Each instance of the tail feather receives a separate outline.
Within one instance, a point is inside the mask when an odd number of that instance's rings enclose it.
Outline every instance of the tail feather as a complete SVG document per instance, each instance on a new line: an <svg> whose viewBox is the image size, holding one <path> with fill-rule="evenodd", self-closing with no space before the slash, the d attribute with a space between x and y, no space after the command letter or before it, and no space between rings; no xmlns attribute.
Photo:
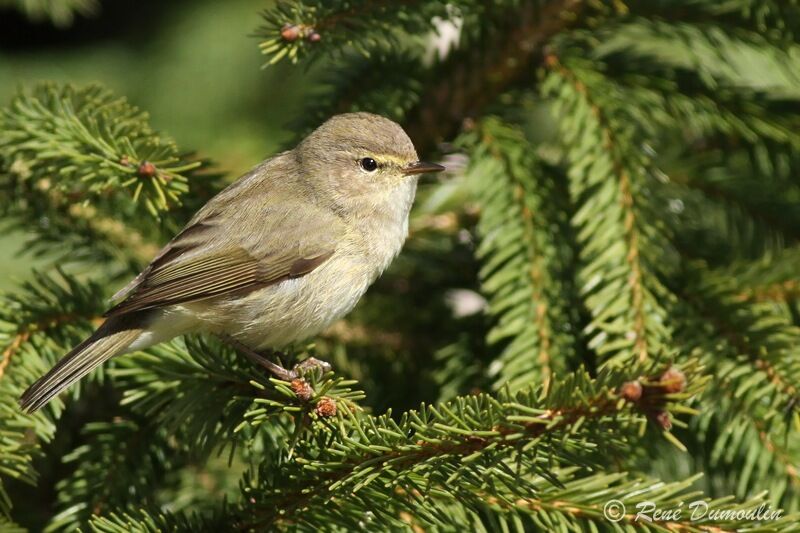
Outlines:
<svg viewBox="0 0 800 533"><path fill-rule="evenodd" d="M26 390L20 400L21 407L28 412L36 411L65 389L112 357L126 350L139 336L144 331L124 315L118 318L108 320L90 337L78 345L66 355L49 371Z"/></svg>

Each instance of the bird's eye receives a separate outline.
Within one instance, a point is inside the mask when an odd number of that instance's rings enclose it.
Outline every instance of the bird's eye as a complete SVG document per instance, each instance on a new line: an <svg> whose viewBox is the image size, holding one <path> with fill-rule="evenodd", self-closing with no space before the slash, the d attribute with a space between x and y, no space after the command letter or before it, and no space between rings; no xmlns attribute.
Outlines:
<svg viewBox="0 0 800 533"><path fill-rule="evenodd" d="M359 160L359 166L364 170L368 172L372 172L376 170L378 166L377 162L372 158L367 157Z"/></svg>

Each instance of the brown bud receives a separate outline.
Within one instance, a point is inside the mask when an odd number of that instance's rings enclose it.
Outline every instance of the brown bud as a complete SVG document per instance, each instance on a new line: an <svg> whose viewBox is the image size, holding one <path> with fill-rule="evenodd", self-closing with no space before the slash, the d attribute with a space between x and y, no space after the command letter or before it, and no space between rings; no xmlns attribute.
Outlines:
<svg viewBox="0 0 800 533"><path fill-rule="evenodd" d="M632 402L637 402L641 398L643 390L641 383L637 380L633 381L630 381L623 384L620 389L620 395L625 399Z"/></svg>
<svg viewBox="0 0 800 533"><path fill-rule="evenodd" d="M315 411L318 416L323 417L331 417L336 415L337 411L337 406L335 401L331 398L327 397L322 397L319 401L316 406Z"/></svg>
<svg viewBox="0 0 800 533"><path fill-rule="evenodd" d="M685 374L682 371L675 367L671 367L665 371L660 378L660 383L666 393L676 393L684 390L687 382Z"/></svg>
<svg viewBox="0 0 800 533"><path fill-rule="evenodd" d="M321 40L321 36L317 31L313 30L308 33L307 38L309 42L316 43L320 41Z"/></svg>
<svg viewBox="0 0 800 533"><path fill-rule="evenodd" d="M662 429L667 430L671 429L672 425L669 413L665 411L659 411L654 417L656 422Z"/></svg>
<svg viewBox="0 0 800 533"><path fill-rule="evenodd" d="M298 26L290 24L285 24L282 28L280 33L282 38L286 41L291 42L297 40L300 36L300 29Z"/></svg>
<svg viewBox="0 0 800 533"><path fill-rule="evenodd" d="M129 166L131 165L129 157L127 155L123 155L120 159L119 163L124 166Z"/></svg>
<svg viewBox="0 0 800 533"><path fill-rule="evenodd" d="M151 178L155 176L157 172L155 165L147 161L142 161L137 170L138 176L142 178Z"/></svg>
<svg viewBox="0 0 800 533"><path fill-rule="evenodd" d="M299 399L303 401L307 401L313 397L314 392L312 388L308 382L302 378L298 378L291 381L290 385L292 390Z"/></svg>

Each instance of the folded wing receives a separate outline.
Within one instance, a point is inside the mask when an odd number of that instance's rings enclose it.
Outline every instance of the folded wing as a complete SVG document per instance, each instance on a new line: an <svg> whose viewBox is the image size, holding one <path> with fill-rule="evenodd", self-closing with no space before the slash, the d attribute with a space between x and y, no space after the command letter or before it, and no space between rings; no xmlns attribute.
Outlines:
<svg viewBox="0 0 800 533"><path fill-rule="evenodd" d="M264 216L262 220L270 221L260 226L242 225L236 232L237 217L211 217L191 222L123 292L127 298L109 310L105 316L113 316L141 310L163 307L243 291L252 290L308 274L322 264L333 255L341 230L340 223L335 216L287 206Z"/></svg>

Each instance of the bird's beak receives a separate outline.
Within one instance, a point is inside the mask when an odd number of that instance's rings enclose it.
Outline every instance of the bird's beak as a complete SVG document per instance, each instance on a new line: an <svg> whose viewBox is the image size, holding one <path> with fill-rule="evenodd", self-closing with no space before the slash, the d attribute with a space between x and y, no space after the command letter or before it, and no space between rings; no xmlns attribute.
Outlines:
<svg viewBox="0 0 800 533"><path fill-rule="evenodd" d="M425 162L421 161L417 161L403 168L403 173L407 175L413 175L426 173L439 172L447 169L443 166L438 164Z"/></svg>

